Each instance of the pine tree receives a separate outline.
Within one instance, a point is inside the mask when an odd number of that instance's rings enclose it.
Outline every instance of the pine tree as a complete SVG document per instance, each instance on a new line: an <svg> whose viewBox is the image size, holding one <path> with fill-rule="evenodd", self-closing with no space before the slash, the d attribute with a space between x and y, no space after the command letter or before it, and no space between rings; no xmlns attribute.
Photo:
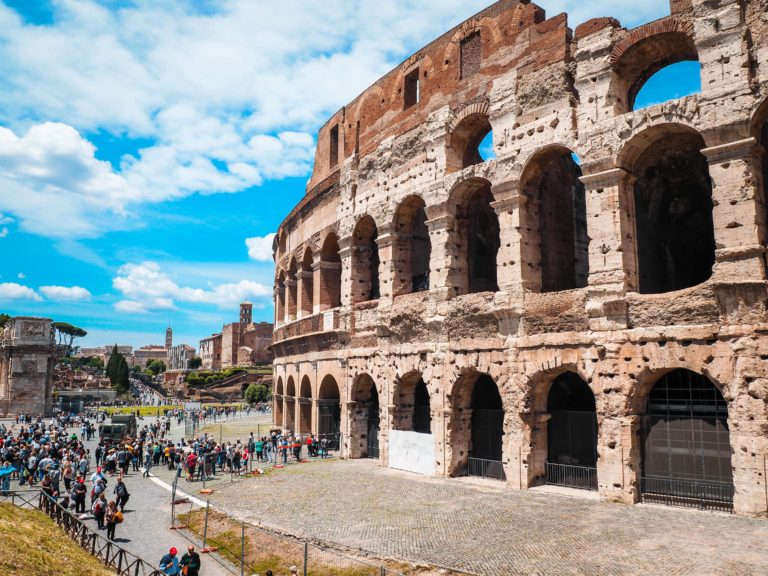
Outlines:
<svg viewBox="0 0 768 576"><path fill-rule="evenodd" d="M106 368L106 374L110 381L113 386L114 386L117 380L117 370L119 366L119 359L121 356L118 351L116 343L115 344L109 358Z"/></svg>
<svg viewBox="0 0 768 576"><path fill-rule="evenodd" d="M130 370L126 360L122 355L119 355L118 366L116 373L116 380L113 385L119 393L124 393L128 391L130 387L129 380L129 376Z"/></svg>

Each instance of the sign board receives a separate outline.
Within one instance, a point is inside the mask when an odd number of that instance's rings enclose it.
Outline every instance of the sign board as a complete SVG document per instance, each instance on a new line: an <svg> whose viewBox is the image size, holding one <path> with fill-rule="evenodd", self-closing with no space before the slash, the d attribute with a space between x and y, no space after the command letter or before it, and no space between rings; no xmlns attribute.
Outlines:
<svg viewBox="0 0 768 576"><path fill-rule="evenodd" d="M407 431L391 430L389 434L388 442L389 452L389 467L396 469L412 472L424 475L433 476L435 471L435 455L434 438L432 434L425 434Z"/></svg>
<svg viewBox="0 0 768 576"><path fill-rule="evenodd" d="M323 331L332 331L334 328L334 315L333 311L324 313L323 318Z"/></svg>
<svg viewBox="0 0 768 576"><path fill-rule="evenodd" d="M185 402L184 407L184 409L188 411L193 410L200 410L202 407L202 403L199 401L188 401L190 402Z"/></svg>

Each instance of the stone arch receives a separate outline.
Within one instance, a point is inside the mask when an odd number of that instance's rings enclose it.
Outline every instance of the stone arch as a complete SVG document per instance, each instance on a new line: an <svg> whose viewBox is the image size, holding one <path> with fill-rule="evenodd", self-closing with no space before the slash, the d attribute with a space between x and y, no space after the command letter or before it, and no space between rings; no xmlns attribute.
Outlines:
<svg viewBox="0 0 768 576"><path fill-rule="evenodd" d="M312 415L312 387L309 376L304 375L301 380L299 395L299 420L298 429L300 433L311 433L312 431L313 420Z"/></svg>
<svg viewBox="0 0 768 576"><path fill-rule="evenodd" d="M298 292L297 283L297 278L298 266L296 258L292 257L290 261L287 275L285 283L286 287L286 309L289 321L292 321L296 319L298 310L297 301Z"/></svg>
<svg viewBox="0 0 768 576"><path fill-rule="evenodd" d="M393 292L395 296L429 289L429 282L431 247L428 228L426 224L427 218L424 199L420 196L414 195L408 197L402 201L396 210L392 228L394 232L393 250L394 258L394 273Z"/></svg>
<svg viewBox="0 0 768 576"><path fill-rule="evenodd" d="M292 431L297 431L295 426L296 422L295 414L296 412L296 391L295 382L293 376L289 376L286 383L285 406L285 429Z"/></svg>
<svg viewBox="0 0 768 576"><path fill-rule="evenodd" d="M392 429L396 430L411 431L424 434L432 434L431 425L431 400L429 390L421 372L414 370L395 380L393 391L393 403L394 407Z"/></svg>
<svg viewBox="0 0 768 576"><path fill-rule="evenodd" d="M371 458L378 459L380 454L379 440L380 420L380 406L378 389L374 380L369 374L363 373L354 378L351 391L351 398L354 406L350 415L350 458Z"/></svg>
<svg viewBox="0 0 768 576"><path fill-rule="evenodd" d="M640 491L643 501L684 505L693 498L695 507L732 510L734 492L728 404L716 383L700 373L679 368L666 371L656 379L647 394L641 425L642 447Z"/></svg>
<svg viewBox="0 0 768 576"><path fill-rule="evenodd" d="M325 237L323 241L320 256L319 268L320 272L320 283L319 306L321 311L337 308L341 306L341 261L339 251L338 237L334 232L330 232Z"/></svg>
<svg viewBox="0 0 768 576"><path fill-rule="evenodd" d="M496 259L500 244L500 231L498 218L492 204L494 200L489 181L481 178L471 178L455 184L450 194L450 205L456 220L456 224L449 240L453 245L452 250L456 255L456 263L453 268L451 282L454 295L491 291L498 291Z"/></svg>
<svg viewBox="0 0 768 576"><path fill-rule="evenodd" d="M278 245L278 249L277 260L281 259L285 256L287 249L287 233L284 229L278 233L277 243Z"/></svg>
<svg viewBox="0 0 768 576"><path fill-rule="evenodd" d="M284 322L286 306L286 297L285 293L286 289L285 283L286 279L286 273L282 269L278 269L276 284L275 313L276 323L280 324Z"/></svg>
<svg viewBox="0 0 768 576"><path fill-rule="evenodd" d="M637 276L633 283L641 293L663 293L699 285L710 278L715 260L715 243L713 217L712 185L707 161L701 151L706 146L703 137L695 130L682 124L661 124L650 128L634 136L622 149L617 163L633 176L622 183L622 202L626 206L634 206L634 230L625 231L635 240L634 259L636 263Z"/></svg>
<svg viewBox="0 0 768 576"><path fill-rule="evenodd" d="M277 426L282 428L284 416L284 396L283 379L282 377L278 377L275 387L275 392L273 396L273 415L274 413L273 423Z"/></svg>
<svg viewBox="0 0 768 576"><path fill-rule="evenodd" d="M314 258L311 247L306 247L301 258L300 267L297 273L297 282L299 286L298 292L300 296L297 306L300 316L308 316L313 314L314 306L314 274L313 270Z"/></svg>
<svg viewBox="0 0 768 576"><path fill-rule="evenodd" d="M586 287L589 274L589 237L587 231L585 188L580 179L582 172L570 149L562 145L554 144L537 151L527 161L520 177L520 191L525 199L521 210L522 230L523 277L526 288L533 291L550 292Z"/></svg>
<svg viewBox="0 0 768 576"><path fill-rule="evenodd" d="M610 57L613 75L609 92L609 98L617 115L633 110L635 98L646 81L657 72L668 65L687 60L699 60L693 36L693 23L687 19L665 18L637 28L614 45Z"/></svg>
<svg viewBox="0 0 768 576"><path fill-rule="evenodd" d="M451 414L449 428L451 452L448 470L450 476L463 474L487 476L505 480L506 476L502 465L505 412L498 385L489 374L472 370L463 371L455 382L449 397Z"/></svg>
<svg viewBox="0 0 768 576"><path fill-rule="evenodd" d="M489 114L490 105L487 99L467 106L452 116L448 122L449 135L447 140L446 159L446 173L452 173L483 162L479 149L480 144L492 129Z"/></svg>
<svg viewBox="0 0 768 576"><path fill-rule="evenodd" d="M366 215L358 220L352 235L352 303L359 303L378 299L380 295L379 267L380 261L377 241L378 235L378 230L375 222L370 215Z"/></svg>
<svg viewBox="0 0 768 576"><path fill-rule="evenodd" d="M500 28L497 21L492 18L485 17L467 21L461 24L453 34L450 42L445 49L443 61L444 62L443 69L453 66L458 67L460 63L460 48L462 40L475 33L479 33L483 42L483 55L485 55L486 49L485 47L488 43L497 44L501 42L503 37L503 33Z"/></svg>
<svg viewBox="0 0 768 576"><path fill-rule="evenodd" d="M751 135L757 139L760 146L759 151L761 166L759 173L760 177L759 190L758 194L762 201L762 216L763 226L766 230L764 236L768 237L768 98L765 98L753 115L751 123Z"/></svg>
<svg viewBox="0 0 768 576"><path fill-rule="evenodd" d="M322 379L318 393L318 437L321 439L325 438L328 441L329 449L338 450L340 441L341 417L340 390L338 384L333 376L329 374Z"/></svg>

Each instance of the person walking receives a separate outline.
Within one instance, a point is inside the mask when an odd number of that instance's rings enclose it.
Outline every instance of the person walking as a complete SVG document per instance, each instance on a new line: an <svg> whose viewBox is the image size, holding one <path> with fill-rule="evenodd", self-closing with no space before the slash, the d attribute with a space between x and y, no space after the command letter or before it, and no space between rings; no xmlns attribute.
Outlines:
<svg viewBox="0 0 768 576"><path fill-rule="evenodd" d="M106 513L106 511L108 504L105 496L102 492L94 503L91 509L93 515L97 522L98 529L104 529L104 520Z"/></svg>
<svg viewBox="0 0 768 576"><path fill-rule="evenodd" d="M129 501L130 496L124 483L122 477L118 477L113 492L116 496L116 501L120 508L120 511L123 512L125 504Z"/></svg>
<svg viewBox="0 0 768 576"><path fill-rule="evenodd" d="M179 564L181 572L184 576L199 576L199 573L201 565L201 560L199 555L195 550L194 545L190 545L187 552L183 555Z"/></svg>
<svg viewBox="0 0 768 576"><path fill-rule="evenodd" d="M122 522L122 514L117 509L117 505L114 501L110 501L107 506L107 507L104 519L107 531L107 536L108 540L113 541L115 537L115 530L117 523Z"/></svg>
<svg viewBox="0 0 768 576"><path fill-rule="evenodd" d="M74 489L75 513L85 513L85 502L87 491L84 478L79 478L75 485Z"/></svg>
<svg viewBox="0 0 768 576"><path fill-rule="evenodd" d="M144 461L144 468L143 477L149 477L151 468L153 463L153 449L151 445L148 445L145 452Z"/></svg>
<svg viewBox="0 0 768 576"><path fill-rule="evenodd" d="M178 550L174 547L171 547L168 554L164 555L160 561L159 566L164 575L171 576L179 576L179 561L176 555Z"/></svg>

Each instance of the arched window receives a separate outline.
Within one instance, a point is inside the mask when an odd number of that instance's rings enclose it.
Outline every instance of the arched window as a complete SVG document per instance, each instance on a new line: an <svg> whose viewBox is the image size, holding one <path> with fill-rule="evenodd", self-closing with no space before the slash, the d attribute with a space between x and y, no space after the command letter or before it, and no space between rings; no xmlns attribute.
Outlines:
<svg viewBox="0 0 768 576"><path fill-rule="evenodd" d="M335 379L331 375L327 375L322 379L318 395L318 434L320 441L324 438L328 441L329 449L334 450L339 450L340 436L341 412L339 387Z"/></svg>
<svg viewBox="0 0 768 576"><path fill-rule="evenodd" d="M582 172L574 154L566 148L559 146L552 146L536 154L527 164L521 179L521 189L526 198L522 216L524 233L523 242L523 273L527 288L534 291L549 292L581 288L587 286L589 271L589 238L587 232L585 189L580 179Z"/></svg>
<svg viewBox="0 0 768 576"><path fill-rule="evenodd" d="M357 224L353 233L352 242L353 251L352 256L352 302L356 303L379 299L380 295L379 274L379 255L377 241L378 234L376 224L370 216L364 216Z"/></svg>
<svg viewBox="0 0 768 576"><path fill-rule="evenodd" d="M452 131L450 135L446 158L446 171L450 173L458 171L473 165L479 164L485 161L483 154L489 155L486 137L491 133L492 129L488 115L484 112L476 112L463 117ZM491 141L491 153L492 151L492 139Z"/></svg>
<svg viewBox="0 0 768 576"><path fill-rule="evenodd" d="M596 464L597 460L597 424L595 400L594 394L585 381L572 371L560 375L553 381L548 395L547 406L550 416L547 426L547 444L546 483L590 490L597 490Z"/></svg>
<svg viewBox="0 0 768 576"><path fill-rule="evenodd" d="M281 270L278 275L276 282L275 314L276 323L281 325L284 321L285 313L285 272Z"/></svg>
<svg viewBox="0 0 768 576"><path fill-rule="evenodd" d="M352 399L356 403L351 425L352 447L350 454L352 458L366 458L378 459L380 454L379 445L380 416L379 409L379 397L375 383L369 375L364 374L357 377L353 386Z"/></svg>
<svg viewBox="0 0 768 576"><path fill-rule="evenodd" d="M286 304L288 319L290 321L297 319L297 264L295 258L292 258L290 264L288 274L286 280Z"/></svg>
<svg viewBox="0 0 768 576"><path fill-rule="evenodd" d="M292 432L296 432L295 423L296 401L296 392L294 378L290 376L287 381L285 401L285 428Z"/></svg>
<svg viewBox="0 0 768 576"><path fill-rule="evenodd" d="M698 285L710 278L715 259L715 243L712 210L712 189L707 160L700 151L705 147L702 137L692 130L678 126L668 126L640 134L628 144L634 157L627 168L635 175L634 194L638 276L638 288L641 293L664 293Z"/></svg>
<svg viewBox="0 0 768 576"><path fill-rule="evenodd" d="M418 196L411 196L401 203L396 213L394 226L395 234L394 256L395 260L394 295L429 290L429 268L431 252L431 245L426 222L427 218L423 199Z"/></svg>
<svg viewBox="0 0 768 576"><path fill-rule="evenodd" d="M492 291L498 291L497 278L497 266L496 259L500 244L500 229L497 215L491 205L494 200L488 183L482 185L469 194L463 207L465 218L465 222L468 287L468 293Z"/></svg>
<svg viewBox="0 0 768 576"><path fill-rule="evenodd" d="M331 233L326 237L321 251L320 272L320 311L338 308L341 304L340 296L341 282L341 262L339 252L338 238L335 234Z"/></svg>
<svg viewBox="0 0 768 576"><path fill-rule="evenodd" d="M301 381L299 402L300 406L299 415L299 432L304 433L312 433L312 393L311 384L308 376L304 376Z"/></svg>
<svg viewBox="0 0 768 576"><path fill-rule="evenodd" d="M419 372L410 372L396 382L394 399L395 405L393 424L395 430L411 431L424 434L431 434L431 415L430 398L427 386Z"/></svg>
<svg viewBox="0 0 768 576"><path fill-rule="evenodd" d="M698 61L683 61L664 67L649 78L641 87L634 100L634 110L645 108L671 100L677 99L701 92L701 67Z"/></svg>
<svg viewBox="0 0 768 576"><path fill-rule="evenodd" d="M727 403L718 388L704 376L684 369L677 369L660 378L651 390L643 423L643 450L641 492L644 501L712 509L731 510L733 502L733 480Z"/></svg>
<svg viewBox="0 0 768 576"><path fill-rule="evenodd" d="M273 421L274 425L281 428L283 427L284 411L283 382L282 377L279 377L275 388L275 392L273 396L273 412L274 416Z"/></svg>
<svg viewBox="0 0 768 576"><path fill-rule="evenodd" d="M313 288L313 257L311 249L307 248L304 253L299 272L297 274L297 280L300 286L301 301L298 304L301 316L308 316L313 314L314 291Z"/></svg>

